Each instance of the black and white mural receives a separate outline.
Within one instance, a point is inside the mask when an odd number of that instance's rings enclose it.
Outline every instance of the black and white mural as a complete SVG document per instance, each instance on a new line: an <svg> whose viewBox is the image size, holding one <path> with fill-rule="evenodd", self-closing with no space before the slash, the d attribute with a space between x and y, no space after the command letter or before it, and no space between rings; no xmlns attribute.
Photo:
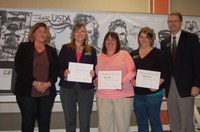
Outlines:
<svg viewBox="0 0 200 132"><path fill-rule="evenodd" d="M13 63L15 54L18 48L19 43L27 41L27 36L29 32L30 27L37 22L45 22L49 27L51 32L52 38L51 45L57 48L58 52L63 44L70 42L70 35L71 29L75 23L80 22L84 23L87 28L89 39L90 44L96 48L98 53L102 52L101 51L104 35L109 31L114 31L118 33L121 43L122 48L129 52L133 50L138 48L137 38L139 31L142 27L147 26L151 28L155 31L156 35L155 47L159 47L159 42L170 35L167 25L167 16L165 15L146 14L132 13L106 12L83 11L67 10L41 9L20 9L0 8L0 63ZM190 32L198 34L200 40L200 17L196 16L183 16L184 23L182 28Z"/></svg>

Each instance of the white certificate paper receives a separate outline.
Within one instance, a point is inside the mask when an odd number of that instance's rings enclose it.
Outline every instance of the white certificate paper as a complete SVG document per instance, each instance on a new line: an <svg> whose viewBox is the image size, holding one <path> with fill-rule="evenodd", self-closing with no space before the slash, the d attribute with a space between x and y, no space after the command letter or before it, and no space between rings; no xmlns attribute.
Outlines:
<svg viewBox="0 0 200 132"><path fill-rule="evenodd" d="M121 88L122 72L120 71L99 71L98 74L98 89L121 89Z"/></svg>
<svg viewBox="0 0 200 132"><path fill-rule="evenodd" d="M159 88L160 76L161 73L156 71L144 70L138 69L137 71L136 82L136 86L146 88L153 88L157 89Z"/></svg>
<svg viewBox="0 0 200 132"><path fill-rule="evenodd" d="M2 68L0 70L0 90L11 90L12 75L12 69L8 69Z"/></svg>
<svg viewBox="0 0 200 132"><path fill-rule="evenodd" d="M68 75L67 79L68 81L77 82L92 83L92 77L90 75L90 71L93 70L93 66L92 64L88 64L80 63L69 62L69 65L68 69L70 73Z"/></svg>

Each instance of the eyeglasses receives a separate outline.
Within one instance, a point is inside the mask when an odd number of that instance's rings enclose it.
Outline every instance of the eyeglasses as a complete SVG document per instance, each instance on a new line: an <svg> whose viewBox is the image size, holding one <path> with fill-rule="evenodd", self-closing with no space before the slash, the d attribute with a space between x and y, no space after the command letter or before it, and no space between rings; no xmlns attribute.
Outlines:
<svg viewBox="0 0 200 132"><path fill-rule="evenodd" d="M169 20L168 23L176 23L180 22L180 20Z"/></svg>

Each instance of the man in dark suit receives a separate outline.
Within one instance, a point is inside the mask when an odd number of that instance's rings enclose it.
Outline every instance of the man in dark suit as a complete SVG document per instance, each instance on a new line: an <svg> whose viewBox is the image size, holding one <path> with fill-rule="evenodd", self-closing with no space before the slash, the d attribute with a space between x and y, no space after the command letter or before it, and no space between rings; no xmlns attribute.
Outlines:
<svg viewBox="0 0 200 132"><path fill-rule="evenodd" d="M169 115L170 129L174 132L194 132L193 115L194 117L194 97L198 95L200 90L200 45L197 35L181 30L181 27L183 22L182 15L177 12L173 12L168 17L168 27L172 35L161 42L161 48L164 52L166 56L166 60L169 65L169 71L168 78L165 82L166 86L166 92L168 111Z"/></svg>

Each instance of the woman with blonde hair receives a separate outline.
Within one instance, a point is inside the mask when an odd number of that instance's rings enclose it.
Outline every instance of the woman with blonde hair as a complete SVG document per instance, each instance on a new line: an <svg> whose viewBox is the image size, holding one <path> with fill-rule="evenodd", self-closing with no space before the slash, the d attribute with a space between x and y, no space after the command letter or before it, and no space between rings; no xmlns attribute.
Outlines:
<svg viewBox="0 0 200 132"><path fill-rule="evenodd" d="M88 40L87 31L85 25L81 23L78 23L74 25L74 26L71 33L71 42L63 45L59 54L59 70L60 84L59 82L60 90L60 95L65 118L66 130L68 132L76 132L76 125L77 105L78 103L78 107L80 132L89 132L90 130L90 115L92 110L94 94L94 85L91 83L76 82L68 81L67 78L70 73L69 66L69 62L92 64L94 69L89 72L90 76L94 78L95 77L94 68L97 62L96 53L96 52L95 48L94 48L88 44Z"/></svg>

